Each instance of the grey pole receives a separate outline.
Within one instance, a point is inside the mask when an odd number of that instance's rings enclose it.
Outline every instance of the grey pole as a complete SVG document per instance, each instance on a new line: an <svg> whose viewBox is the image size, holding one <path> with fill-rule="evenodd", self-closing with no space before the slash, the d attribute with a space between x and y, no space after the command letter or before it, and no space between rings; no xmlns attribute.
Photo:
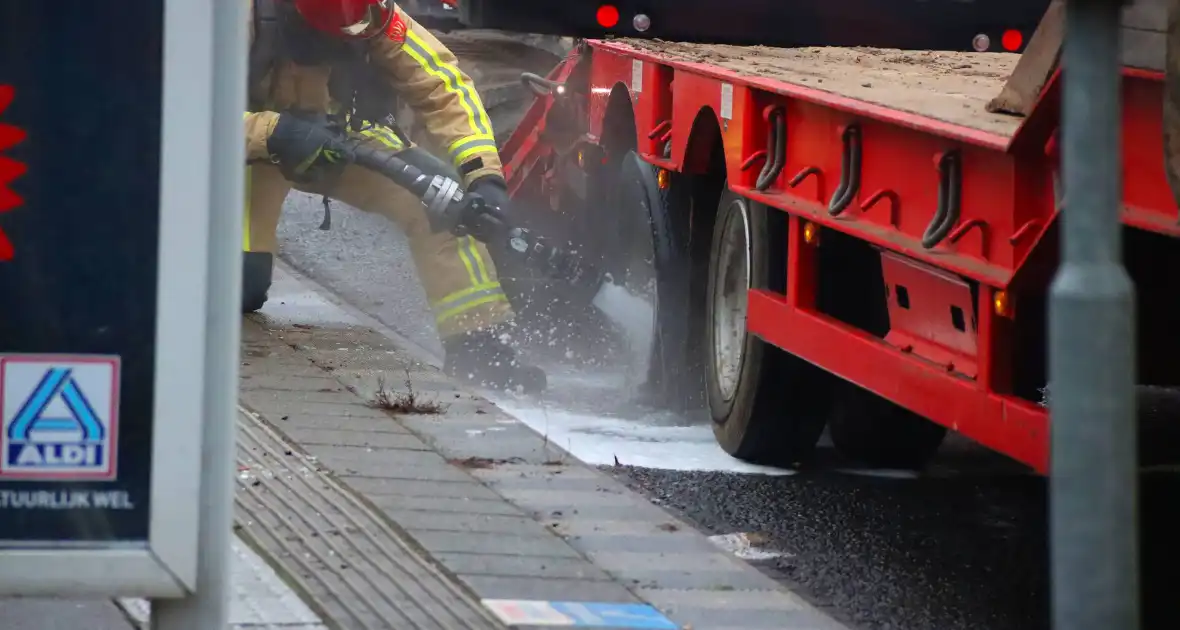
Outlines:
<svg viewBox="0 0 1180 630"><path fill-rule="evenodd" d="M244 195L244 129L241 116L246 104L246 85L248 5L240 0L211 0L213 27L212 149L208 277L209 287L206 315L208 342L205 358L204 425L202 449L201 512L196 591L190 598L152 601L152 630L219 630L228 627L230 583L236 424L239 363L241 272L241 212Z"/></svg>
<svg viewBox="0 0 1180 630"><path fill-rule="evenodd" d="M1055 630L1135 630L1140 627L1138 579L1134 287L1123 265L1119 211L1121 198L1120 47L1119 27L1121 3L1117 0L1068 0L1063 58L1062 166L1066 207L1062 216L1062 262L1051 287L1049 344L1050 404L1052 413L1051 522L1053 613Z"/></svg>

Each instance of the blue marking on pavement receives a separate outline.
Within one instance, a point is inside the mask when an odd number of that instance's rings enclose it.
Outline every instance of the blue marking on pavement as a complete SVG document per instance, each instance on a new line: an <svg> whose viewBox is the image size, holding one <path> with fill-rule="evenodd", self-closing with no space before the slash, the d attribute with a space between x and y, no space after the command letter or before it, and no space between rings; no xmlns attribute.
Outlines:
<svg viewBox="0 0 1180 630"><path fill-rule="evenodd" d="M674 623L653 607L647 604L571 602L554 601L548 602L553 608L575 620L574 627L587 627L654 630L679 630L680 626Z"/></svg>

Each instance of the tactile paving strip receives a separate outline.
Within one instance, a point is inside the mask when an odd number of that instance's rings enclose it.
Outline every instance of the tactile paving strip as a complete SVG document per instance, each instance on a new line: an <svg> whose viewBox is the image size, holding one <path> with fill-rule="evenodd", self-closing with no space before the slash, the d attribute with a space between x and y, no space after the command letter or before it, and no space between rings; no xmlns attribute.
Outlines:
<svg viewBox="0 0 1180 630"><path fill-rule="evenodd" d="M491 630L505 627L473 598L350 491L322 471L317 462L283 440L281 436L253 414L243 409L239 415L237 517L241 533L261 547L287 581L303 594L328 625L351 630Z"/></svg>

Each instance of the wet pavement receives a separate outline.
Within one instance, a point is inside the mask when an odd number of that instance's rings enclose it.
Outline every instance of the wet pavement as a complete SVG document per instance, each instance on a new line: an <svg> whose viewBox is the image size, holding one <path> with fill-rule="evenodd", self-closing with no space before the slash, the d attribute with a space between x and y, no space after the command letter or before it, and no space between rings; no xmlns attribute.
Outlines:
<svg viewBox="0 0 1180 630"><path fill-rule="evenodd" d="M789 555L758 563L812 601L856 628L919 630L1043 630L1048 627L1046 605L1047 585L1043 481L1030 477L953 477L920 480L860 477L835 473L773 477L711 472L688 473L628 468L616 471L617 477L684 515L710 533L746 532L764 541L764 546Z"/></svg>
<svg viewBox="0 0 1180 630"><path fill-rule="evenodd" d="M771 574L835 617L864 630L1048 630L1048 608L1045 482L995 458L955 442L931 475L915 478L872 471L840 471L838 462L825 471L798 475L747 466L727 457L713 443L707 420L648 409L627 403L627 373L599 362L584 368L575 367L578 349L545 351L552 388L544 400L498 396L497 404L584 461L602 466L630 486L671 509L710 534L748 533L758 544L787 555L758 563ZM318 198L291 197L280 230L282 258L345 301L438 356L439 346L403 235L384 219L337 206L333 231L316 231L321 212ZM1166 498L1180 496L1176 475L1156 474L1145 496L1144 522L1151 526L1151 588L1175 582L1176 553L1168 534L1180 523ZM1180 621L1168 618L1180 608L1157 597L1144 626L1150 630L1180 627Z"/></svg>
<svg viewBox="0 0 1180 630"><path fill-rule="evenodd" d="M467 614L479 611L477 600L447 596L444 577L429 570L440 565L489 608L531 627L551 624L523 622L521 613L563 623L605 628L646 627L722 630L848 630L733 553L607 475L581 463L546 438L486 400L457 388L430 362L422 362L400 345L403 341L361 313L333 307L285 265L280 265L271 303L243 323L242 413L239 417L239 534L265 548L278 571L293 581L332 627L403 628L409 619L424 622L411 626L441 630L488 627ZM430 603L447 602L443 611Z"/></svg>
<svg viewBox="0 0 1180 630"><path fill-rule="evenodd" d="M702 415L687 416L631 404L633 379L628 370L612 365L600 355L587 357L589 344L574 340L543 338L526 330L522 335L537 340L528 350L530 359L539 360L549 375L550 387L542 399L512 397L503 393L485 393L498 404L587 463L608 464L655 465L693 470L701 469L778 474L776 470L748 465L728 457L715 445L707 418ZM295 269L441 361L442 351L424 294L416 276L407 240L394 224L379 216L366 214L338 203L333 204L333 228L327 232L317 229L323 216L320 198L293 192L286 204L279 229L280 257ZM654 442L663 445L658 453L651 448Z"/></svg>
<svg viewBox="0 0 1180 630"><path fill-rule="evenodd" d="M685 517L707 533L747 532L768 550L784 552L786 556L754 563L852 627L879 630L1047 630L1049 623L1047 480L1031 476L954 474L920 479L864 478L830 471L784 478L712 472L689 473L622 467L610 471L618 478ZM1180 478L1174 474L1145 474L1141 490L1144 555L1143 580L1146 591L1143 630L1170 630L1180 626L1180 608L1174 597L1180 547L1173 534L1180 528L1180 512L1173 507L1180 492Z"/></svg>

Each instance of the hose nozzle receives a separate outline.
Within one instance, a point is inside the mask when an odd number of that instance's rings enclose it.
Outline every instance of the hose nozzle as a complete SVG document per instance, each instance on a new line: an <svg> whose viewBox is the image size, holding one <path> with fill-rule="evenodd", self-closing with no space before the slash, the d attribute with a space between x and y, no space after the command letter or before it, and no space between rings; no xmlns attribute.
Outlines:
<svg viewBox="0 0 1180 630"><path fill-rule="evenodd" d="M550 245L524 228L514 227L508 231L508 249L515 255L521 258L524 265L528 266L553 279L564 281L577 288L597 289L604 280L604 275L598 267L589 263L575 251L568 250Z"/></svg>

